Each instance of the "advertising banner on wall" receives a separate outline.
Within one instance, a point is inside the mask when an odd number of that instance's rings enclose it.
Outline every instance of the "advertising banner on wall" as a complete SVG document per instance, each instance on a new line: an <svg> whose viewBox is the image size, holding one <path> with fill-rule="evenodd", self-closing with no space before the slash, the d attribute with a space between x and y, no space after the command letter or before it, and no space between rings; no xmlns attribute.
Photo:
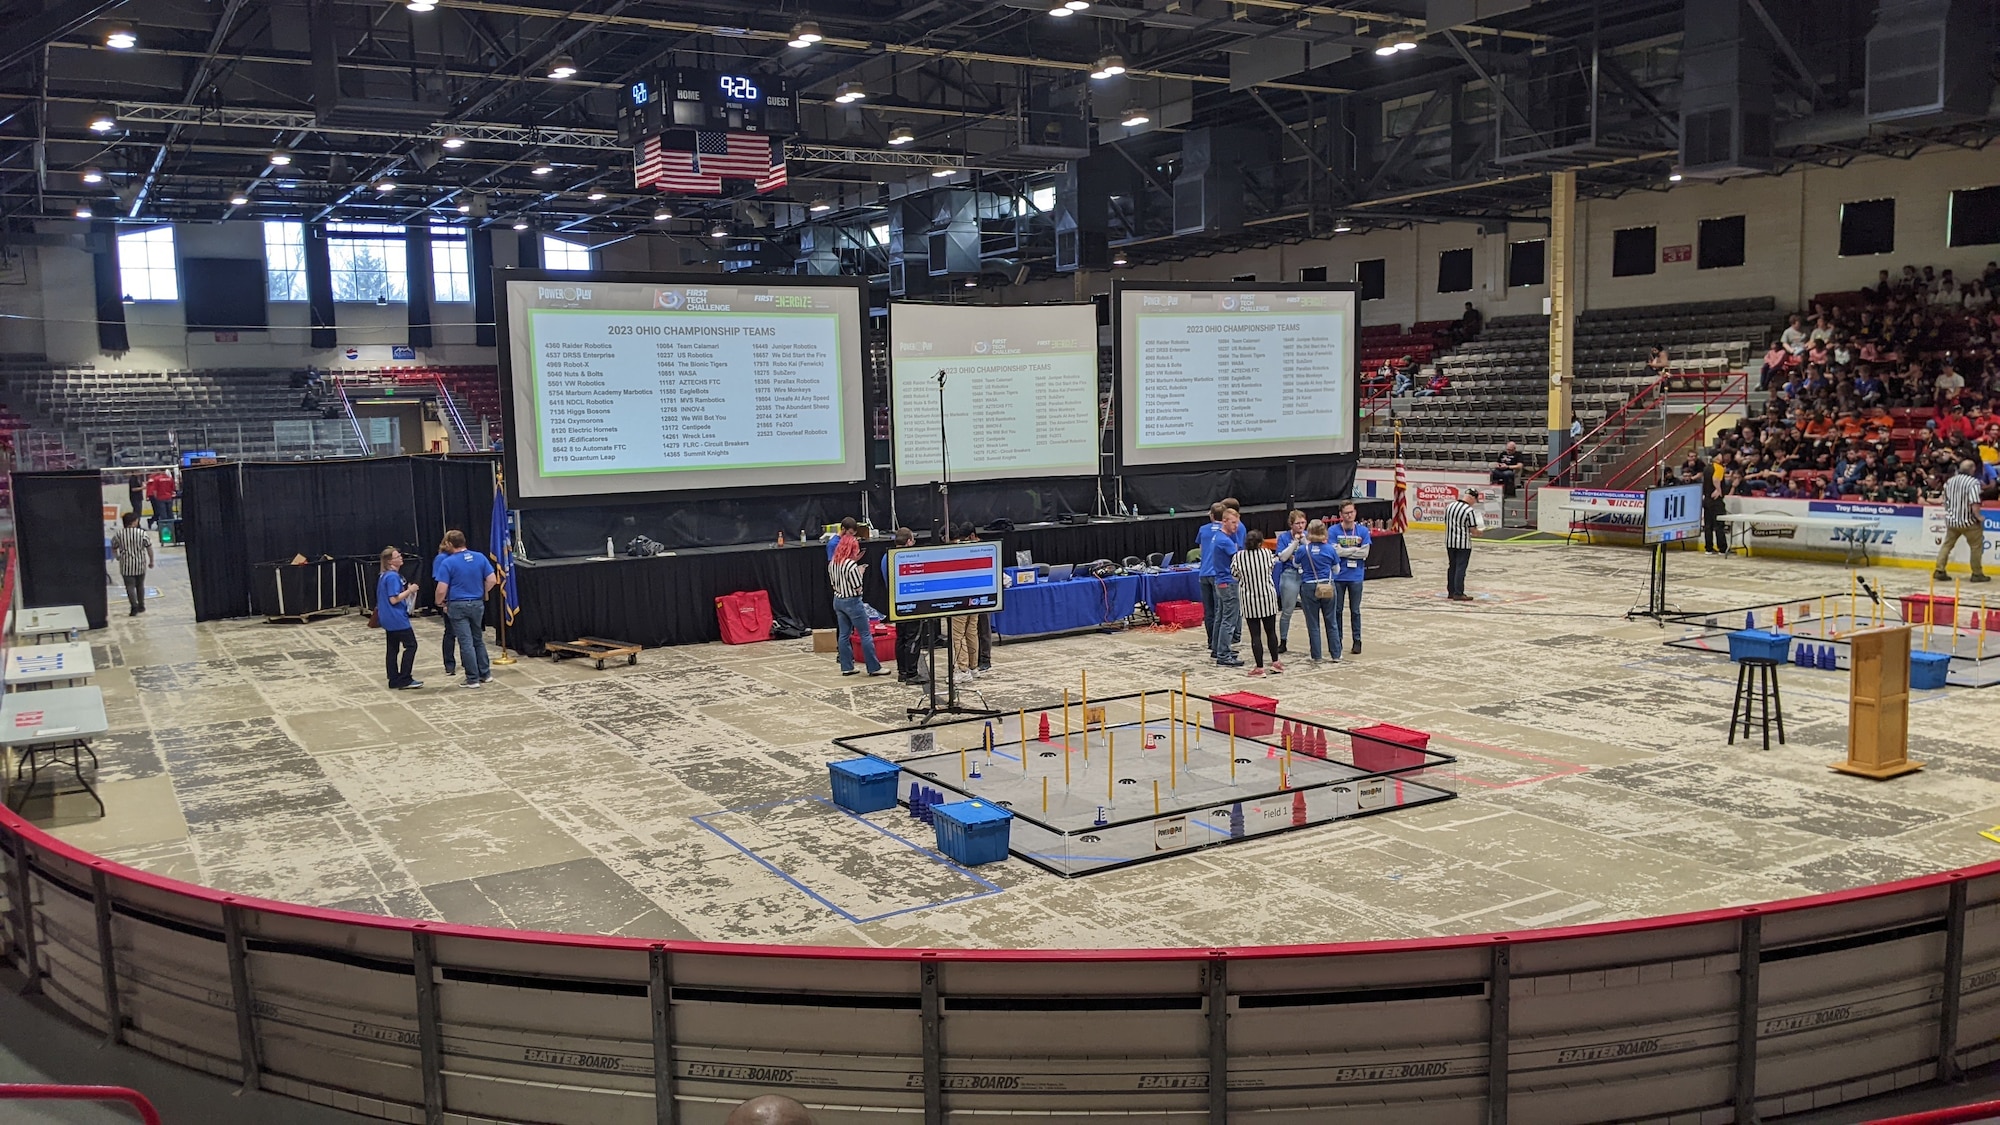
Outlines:
<svg viewBox="0 0 2000 1125"><path fill-rule="evenodd" d="M1626 533L1641 537L1644 531L1646 508L1646 492L1642 490L1608 490L1572 489L1565 504L1577 524L1598 533Z"/></svg>
<svg viewBox="0 0 2000 1125"><path fill-rule="evenodd" d="M1445 509L1454 499L1467 498L1472 490L1481 492L1481 499L1474 506L1481 514L1488 528L1501 527L1503 498L1501 486L1490 483L1486 475L1481 473L1414 470L1407 472L1409 515L1412 526L1442 529ZM1386 499L1394 494L1394 474L1392 468L1362 467L1357 472L1355 488L1358 495ZM1643 492L1640 511L1643 516Z"/></svg>
<svg viewBox="0 0 2000 1125"><path fill-rule="evenodd" d="M1790 516L1838 516L1871 518L1879 521L1872 527L1749 525L1746 538L1752 552L1794 553L1816 557L1823 554L1845 558L1853 545L1865 546L1868 557L1879 562L1898 561L1906 565L1933 564L1947 525L1942 505L1891 504L1824 500L1764 499L1749 497L1730 497L1727 503L1730 513L1754 516L1760 513ZM1984 509L1985 551L1990 558L2000 546L2000 510ZM1962 552L1954 562L1964 566Z"/></svg>

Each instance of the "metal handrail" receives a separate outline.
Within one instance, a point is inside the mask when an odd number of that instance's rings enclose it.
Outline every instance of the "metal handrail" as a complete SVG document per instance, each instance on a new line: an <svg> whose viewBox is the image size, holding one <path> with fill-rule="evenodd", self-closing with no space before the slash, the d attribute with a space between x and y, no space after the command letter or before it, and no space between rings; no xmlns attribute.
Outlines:
<svg viewBox="0 0 2000 1125"><path fill-rule="evenodd" d="M359 419L355 412L344 381L336 379L335 385L339 392L343 409L359 444L363 457L373 456L372 446L359 423Z"/></svg>
<svg viewBox="0 0 2000 1125"><path fill-rule="evenodd" d="M1704 416L1707 406L1728 396L1728 390L1732 380L1742 380L1744 392L1747 396L1748 375L1740 372L1708 372L1668 371L1633 393L1624 404L1583 435L1561 458L1551 460L1523 479L1520 486L1521 494L1529 512L1534 512L1533 497L1536 489L1550 485L1558 468L1572 473L1581 468L1590 455L1585 452L1622 436L1632 427L1641 411L1650 410L1655 404L1652 400L1656 394L1663 400L1668 392L1665 387L1669 380L1688 377L1720 376L1723 380L1723 390L1715 392L1705 385L1703 392ZM1615 423L1617 427L1610 433L1606 433ZM1537 478L1547 478L1536 484Z"/></svg>
<svg viewBox="0 0 2000 1125"><path fill-rule="evenodd" d="M474 452L476 448L468 428L448 387L444 381L441 373L434 373L433 378L438 390L440 401L444 404L444 408L465 452Z"/></svg>
<svg viewBox="0 0 2000 1125"><path fill-rule="evenodd" d="M145 1096L127 1087L50 1084L0 1084L0 1100L78 1101L123 1104L133 1110L146 1125L161 1125L161 1119L156 1109Z"/></svg>

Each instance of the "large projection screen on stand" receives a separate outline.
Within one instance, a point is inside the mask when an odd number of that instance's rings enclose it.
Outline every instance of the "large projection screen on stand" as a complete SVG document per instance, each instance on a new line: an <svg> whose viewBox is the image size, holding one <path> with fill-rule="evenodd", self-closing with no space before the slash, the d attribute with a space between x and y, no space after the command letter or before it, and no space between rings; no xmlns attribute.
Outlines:
<svg viewBox="0 0 2000 1125"><path fill-rule="evenodd" d="M1358 429L1358 313L1356 289L1350 284L1120 282L1115 287L1121 467L1139 470L1230 462L1352 454Z"/></svg>
<svg viewBox="0 0 2000 1125"><path fill-rule="evenodd" d="M889 320L895 468L899 483L920 484L941 479L938 372L944 372L945 439L950 480L960 482L1026 477L1089 476L1099 472L1097 323L1094 305L960 306L892 303Z"/></svg>
<svg viewBox="0 0 2000 1125"><path fill-rule="evenodd" d="M679 493L838 485L865 479L862 324L865 281L740 275L687 276L506 270L499 272L502 400L507 424L505 455L510 495L520 504L663 498Z"/></svg>

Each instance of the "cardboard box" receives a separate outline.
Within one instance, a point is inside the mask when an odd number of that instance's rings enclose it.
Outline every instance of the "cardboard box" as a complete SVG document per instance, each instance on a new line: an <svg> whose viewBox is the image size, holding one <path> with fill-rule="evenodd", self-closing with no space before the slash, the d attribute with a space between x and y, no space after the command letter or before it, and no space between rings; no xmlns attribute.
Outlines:
<svg viewBox="0 0 2000 1125"><path fill-rule="evenodd" d="M813 653L835 653L837 649L837 633L835 629L828 628L814 629L812 633Z"/></svg>

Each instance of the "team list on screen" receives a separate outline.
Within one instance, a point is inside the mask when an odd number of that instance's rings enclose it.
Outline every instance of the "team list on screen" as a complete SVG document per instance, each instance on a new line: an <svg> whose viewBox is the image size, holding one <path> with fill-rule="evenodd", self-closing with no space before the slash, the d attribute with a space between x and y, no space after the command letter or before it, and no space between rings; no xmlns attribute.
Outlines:
<svg viewBox="0 0 2000 1125"><path fill-rule="evenodd" d="M1139 448L1238 443L1293 442L1344 432L1351 409L1344 393L1347 327L1344 312L1332 310L1290 310L1281 314L1141 313L1136 319L1136 438Z"/></svg>
<svg viewBox="0 0 2000 1125"><path fill-rule="evenodd" d="M1086 472L1096 469L1096 356L1093 342L1090 351L1027 355L900 359L895 364L895 400L906 424L897 430L897 470L907 473L936 472L940 464L936 372L947 368L946 406L950 467L954 474L1001 470L1019 472L1082 467Z"/></svg>
<svg viewBox="0 0 2000 1125"><path fill-rule="evenodd" d="M840 463L843 459L839 318L831 315L712 312L606 312L540 309L528 311L542 476Z"/></svg>

